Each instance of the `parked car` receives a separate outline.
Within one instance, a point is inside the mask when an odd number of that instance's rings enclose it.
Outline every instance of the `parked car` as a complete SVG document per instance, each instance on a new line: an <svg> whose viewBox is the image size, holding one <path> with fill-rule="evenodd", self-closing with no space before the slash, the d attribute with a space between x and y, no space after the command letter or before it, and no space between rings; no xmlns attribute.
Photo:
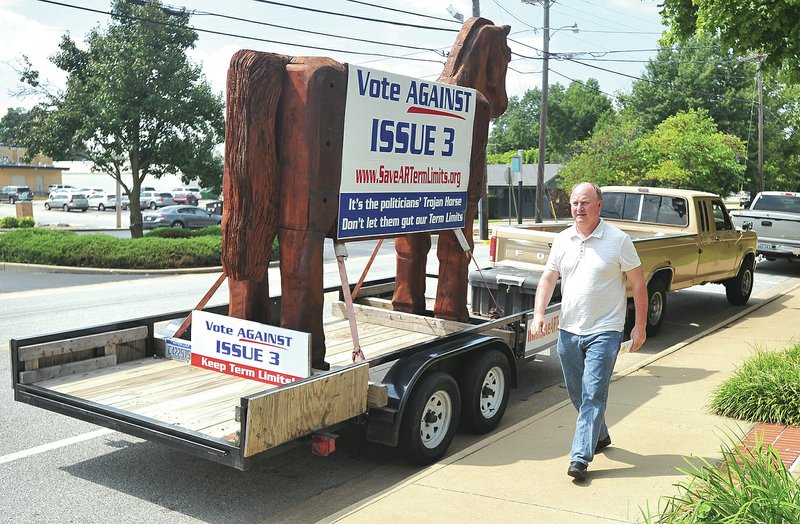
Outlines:
<svg viewBox="0 0 800 524"><path fill-rule="evenodd" d="M173 194L180 192L190 192L195 196L198 201L202 199L202 194L200 188L195 186L184 186L180 187L176 187L172 189Z"/></svg>
<svg viewBox="0 0 800 524"><path fill-rule="evenodd" d="M129 206L129 195L125 193L123 193L121 197L121 203L120 201L121 209L124 210L128 210Z"/></svg>
<svg viewBox="0 0 800 524"><path fill-rule="evenodd" d="M197 206L199 200L195 194L189 191L173 191L172 194L175 204L186 205L190 205Z"/></svg>
<svg viewBox="0 0 800 524"><path fill-rule="evenodd" d="M744 209L730 213L735 226L742 229L753 230L758 236L757 252L768 260L783 258L790 260L800 260L800 193L784 191L765 191L757 194L749 209Z"/></svg>
<svg viewBox="0 0 800 524"><path fill-rule="evenodd" d="M77 189L77 192L85 194L87 197L93 194L98 193L105 193L105 190L99 188L95 188L83 187L85 188L81 188Z"/></svg>
<svg viewBox="0 0 800 524"><path fill-rule="evenodd" d="M65 211L70 211L74 209L79 209L81 212L85 212L89 206L88 200L85 194L69 191L60 190L55 192L55 194L45 202L44 206L46 210L55 209L62 209Z"/></svg>
<svg viewBox="0 0 800 524"><path fill-rule="evenodd" d="M33 201L33 193L28 186L10 185L8 186L4 186L0 191L0 200L13 204L18 201Z"/></svg>
<svg viewBox="0 0 800 524"><path fill-rule="evenodd" d="M143 229L153 229L159 227L196 228L201 228L221 223L222 217L208 212L195 206L185 205L175 205L165 207L158 211L147 213L143 215Z"/></svg>
<svg viewBox="0 0 800 524"><path fill-rule="evenodd" d="M103 193L93 193L87 197L89 205L89 208L95 208L101 211L108 209L116 209L116 196L111 194Z"/></svg>
<svg viewBox="0 0 800 524"><path fill-rule="evenodd" d="M150 191L154 192L157 190L153 187L149 186L142 186L140 189L140 193L143 192Z"/></svg>
<svg viewBox="0 0 800 524"><path fill-rule="evenodd" d="M149 208L154 210L162 207L175 205L172 194L167 192L147 191L143 191L140 195L140 205L142 209Z"/></svg>
<svg viewBox="0 0 800 524"><path fill-rule="evenodd" d="M61 189L75 189L74 186L66 184L52 184L48 186L48 196L54 192L55 191Z"/></svg>

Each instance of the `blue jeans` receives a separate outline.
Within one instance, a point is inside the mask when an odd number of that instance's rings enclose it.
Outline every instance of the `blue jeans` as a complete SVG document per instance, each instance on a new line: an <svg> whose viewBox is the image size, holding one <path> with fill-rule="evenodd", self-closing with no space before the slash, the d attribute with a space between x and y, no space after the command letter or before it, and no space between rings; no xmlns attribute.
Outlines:
<svg viewBox="0 0 800 524"><path fill-rule="evenodd" d="M576 335L560 329L557 348L566 386L570 399L578 412L578 416L570 456L570 461L577 461L587 464L592 461L598 440L609 437L608 429L605 422L605 414L610 382L622 338L622 332L609 331L588 335Z"/></svg>

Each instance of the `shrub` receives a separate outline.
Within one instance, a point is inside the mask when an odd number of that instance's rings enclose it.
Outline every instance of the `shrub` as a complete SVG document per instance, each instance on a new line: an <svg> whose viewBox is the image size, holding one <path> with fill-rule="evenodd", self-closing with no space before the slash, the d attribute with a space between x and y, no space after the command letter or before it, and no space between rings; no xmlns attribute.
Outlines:
<svg viewBox="0 0 800 524"><path fill-rule="evenodd" d="M87 267L142 269L165 269L219 266L221 259L221 237L207 236L186 239L149 237L138 239L123 239L101 234L79 235L69 231L33 228L12 230L0 236L0 261L9 262Z"/></svg>
<svg viewBox="0 0 800 524"><path fill-rule="evenodd" d="M189 238L192 234L191 230L181 228L167 227L159 227L145 233L143 237L171 238Z"/></svg>
<svg viewBox="0 0 800 524"><path fill-rule="evenodd" d="M758 437L752 448L737 444L732 438L730 445L725 444L722 448L723 459L721 464L715 465L702 458L695 459L683 458L690 468L680 470L690 478L675 485L679 488L679 495L662 498L666 505L654 521L650 514L644 513L646 522L663 524L676 523L791 523L800 522L800 486L784 465L775 449L768 445L764 446L763 439Z"/></svg>
<svg viewBox="0 0 800 524"><path fill-rule="evenodd" d="M715 391L711 403L711 411L720 415L744 420L777 424L800 425L800 343L791 348L782 352L759 351L739 367L731 377L720 385Z"/></svg>
<svg viewBox="0 0 800 524"><path fill-rule="evenodd" d="M0 228L9 229L15 228L19 227L19 222L17 218L9 216L0 218Z"/></svg>
<svg viewBox="0 0 800 524"><path fill-rule="evenodd" d="M30 228L34 227L35 223L33 217L22 217L18 220L19 224L19 228Z"/></svg>

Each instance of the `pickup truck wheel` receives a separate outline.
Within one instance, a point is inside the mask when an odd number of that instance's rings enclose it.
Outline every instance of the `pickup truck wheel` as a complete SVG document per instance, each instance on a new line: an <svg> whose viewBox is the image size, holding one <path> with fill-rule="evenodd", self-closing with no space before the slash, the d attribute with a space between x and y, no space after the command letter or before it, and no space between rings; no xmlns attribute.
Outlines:
<svg viewBox="0 0 800 524"><path fill-rule="evenodd" d="M665 317L667 301L666 300L666 287L663 280L659 278L654 278L648 285L648 297L646 334L649 337L655 336L659 331Z"/></svg>
<svg viewBox="0 0 800 524"><path fill-rule="evenodd" d="M413 388L400 430L400 451L408 461L421 465L430 464L440 459L445 453L453 438L460 413L460 397L457 384L451 376L443 372L432 372L426 376Z"/></svg>
<svg viewBox="0 0 800 524"><path fill-rule="evenodd" d="M510 368L507 358L497 349L480 352L466 362L459 384L463 403L462 414L462 420L465 427L476 434L483 434L495 429L502 419L507 406L510 390L510 382L508 378L510 373Z"/></svg>
<svg viewBox="0 0 800 524"><path fill-rule="evenodd" d="M754 277L754 269L752 260L748 259L742 263L737 276L725 282L726 294L728 302L732 305L743 305L747 303L752 292Z"/></svg>

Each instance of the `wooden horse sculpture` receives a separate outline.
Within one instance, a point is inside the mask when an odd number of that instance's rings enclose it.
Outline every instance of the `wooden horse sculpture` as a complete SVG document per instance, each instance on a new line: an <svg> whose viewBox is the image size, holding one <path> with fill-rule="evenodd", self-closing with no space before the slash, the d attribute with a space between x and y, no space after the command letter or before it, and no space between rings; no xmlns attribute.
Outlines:
<svg viewBox="0 0 800 524"><path fill-rule="evenodd" d="M483 19L472 18L465 24L439 78L439 82L474 88L483 96L488 104L488 115L485 106L476 115L474 126L464 233L471 249L473 245L473 222L485 182L485 169L489 119L498 117L506 111L508 101L505 86L505 77L511 53L506 43L510 26L498 27ZM466 305L468 272L468 261L452 230L439 233L437 245L439 264L437 292L433 315L449 320L466 321L469 317ZM431 233L415 233L396 238L397 268L396 286L392 303L395 310L422 314L425 310L425 282L427 255L431 246Z"/></svg>
<svg viewBox="0 0 800 524"><path fill-rule="evenodd" d="M235 53L228 71L225 167L223 185L224 206L222 264L228 279L230 299L229 316L265 323L270 322L270 302L267 270L275 236L279 238L281 277L280 326L312 334L312 367L326 370L323 319L323 242L326 237L335 238L341 172L347 73L344 65L324 57L295 57L245 50ZM475 118L466 221L468 238L483 183L484 161L489 119L504 112L506 105L504 78L510 55L506 42L509 26L497 27L486 19L474 18L464 24L441 78L447 83L475 87L482 95ZM431 236L419 234L408 240L398 252L398 291L394 297L398 308L416 311L424 306L424 267ZM459 274L446 275L439 295L446 297L452 288L457 295L442 299L440 310L446 318L462 318L466 313L466 259L456 261L456 240L450 231L445 241L439 240L439 249L448 263L465 265ZM421 265L419 276L413 271Z"/></svg>

